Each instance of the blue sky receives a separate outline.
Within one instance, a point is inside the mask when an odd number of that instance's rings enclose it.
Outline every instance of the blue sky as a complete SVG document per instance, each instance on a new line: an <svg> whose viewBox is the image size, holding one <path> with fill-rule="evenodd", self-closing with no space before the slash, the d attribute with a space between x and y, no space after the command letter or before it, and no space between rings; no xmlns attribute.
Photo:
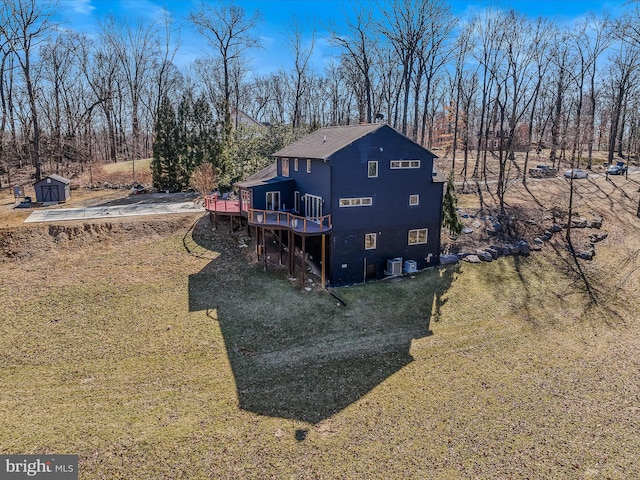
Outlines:
<svg viewBox="0 0 640 480"><path fill-rule="evenodd" d="M262 18L258 32L264 49L252 53L252 66L254 71L264 74L288 67L292 57L287 48L285 31L294 15L302 22L312 22L319 31L313 61L315 68L323 68L337 52L326 40L323 27L328 22L341 22L347 13L352 11L353 0L236 0L236 4L243 7L249 14L259 10ZM175 62L180 66L185 66L195 59L207 55L207 44L186 21L189 12L197 8L200 0L60 0L62 15L66 22L66 27L91 34L97 31L99 21L110 14L132 22L141 21L161 20L166 11L170 12L181 29L180 36L183 45ZM625 0L611 1L579 0L477 0L473 1L449 0L455 14L463 16L471 15L487 7L512 8L533 17L543 16L564 23L570 22L591 12L598 13L607 12L615 16L622 10Z"/></svg>

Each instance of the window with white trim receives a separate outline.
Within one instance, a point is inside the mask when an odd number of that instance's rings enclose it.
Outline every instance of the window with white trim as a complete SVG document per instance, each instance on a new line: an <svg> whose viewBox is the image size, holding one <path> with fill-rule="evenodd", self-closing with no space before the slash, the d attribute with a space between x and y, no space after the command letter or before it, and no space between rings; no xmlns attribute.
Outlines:
<svg viewBox="0 0 640 480"><path fill-rule="evenodd" d="M375 233L369 233L365 234L365 250L369 250L376 249L377 239L377 234Z"/></svg>
<svg viewBox="0 0 640 480"><path fill-rule="evenodd" d="M311 173L311 159L307 159L307 173Z"/></svg>
<svg viewBox="0 0 640 480"><path fill-rule="evenodd" d="M416 169L420 168L420 160L391 160L390 163L390 169Z"/></svg>
<svg viewBox="0 0 640 480"><path fill-rule="evenodd" d="M372 197L360 197L358 198L343 198L339 199L339 207L349 207L368 206L372 206Z"/></svg>
<svg viewBox="0 0 640 480"><path fill-rule="evenodd" d="M422 229L415 229L409 230L408 235L408 244L411 245L422 244L426 244L428 235L427 236L428 228L424 228Z"/></svg>
<svg viewBox="0 0 640 480"><path fill-rule="evenodd" d="M287 177L289 177L289 158L282 158L281 161L282 176Z"/></svg>
<svg viewBox="0 0 640 480"><path fill-rule="evenodd" d="M409 195L409 205L411 206L415 206L419 205L419 195L417 194L413 194Z"/></svg>
<svg viewBox="0 0 640 480"><path fill-rule="evenodd" d="M298 172L298 158L294 158L294 171Z"/></svg>
<svg viewBox="0 0 640 480"><path fill-rule="evenodd" d="M295 213L299 213L300 211L300 192L298 191L294 191L294 211Z"/></svg>
<svg viewBox="0 0 640 480"><path fill-rule="evenodd" d="M368 178L377 178L378 176L378 161L368 161Z"/></svg>

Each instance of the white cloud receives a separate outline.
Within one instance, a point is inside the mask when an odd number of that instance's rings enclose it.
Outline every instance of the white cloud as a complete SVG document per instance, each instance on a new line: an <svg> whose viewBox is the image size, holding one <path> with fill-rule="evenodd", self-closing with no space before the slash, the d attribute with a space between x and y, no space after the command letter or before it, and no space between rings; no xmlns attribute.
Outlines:
<svg viewBox="0 0 640 480"><path fill-rule="evenodd" d="M80 14L86 15L90 15L96 7L91 4L92 0L63 0L62 3L64 7L70 10Z"/></svg>

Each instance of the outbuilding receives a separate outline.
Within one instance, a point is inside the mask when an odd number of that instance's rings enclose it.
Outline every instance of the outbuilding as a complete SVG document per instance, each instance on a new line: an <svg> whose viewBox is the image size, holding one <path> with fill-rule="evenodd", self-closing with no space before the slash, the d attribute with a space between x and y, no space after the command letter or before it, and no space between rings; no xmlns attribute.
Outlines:
<svg viewBox="0 0 640 480"><path fill-rule="evenodd" d="M55 174L50 174L34 184L36 198L36 202L40 203L55 202L66 202L70 197L70 180Z"/></svg>

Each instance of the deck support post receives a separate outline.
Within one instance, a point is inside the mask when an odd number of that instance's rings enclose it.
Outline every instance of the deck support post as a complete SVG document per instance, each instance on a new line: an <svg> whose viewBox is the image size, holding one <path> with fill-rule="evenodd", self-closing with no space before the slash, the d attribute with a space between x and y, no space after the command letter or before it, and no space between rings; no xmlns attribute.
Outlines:
<svg viewBox="0 0 640 480"><path fill-rule="evenodd" d="M264 268L265 273L267 270L267 260L266 241L266 237L264 229L262 229L262 240L263 250Z"/></svg>
<svg viewBox="0 0 640 480"><path fill-rule="evenodd" d="M289 230L288 233L288 246L289 252L288 250L289 268L289 276L294 278L295 272L295 234Z"/></svg>
<svg viewBox="0 0 640 480"><path fill-rule="evenodd" d="M304 234L302 237L302 284L304 287L305 283L306 263L305 243L306 237Z"/></svg>
<svg viewBox="0 0 640 480"><path fill-rule="evenodd" d="M325 258L326 260L325 247L326 243L325 234L322 234L321 247L321 276L322 288L326 288L325 269Z"/></svg>
<svg viewBox="0 0 640 480"><path fill-rule="evenodd" d="M279 266L281 266L283 265L282 256L282 252L283 248L282 243L282 230L278 230L278 238L279 258Z"/></svg>

